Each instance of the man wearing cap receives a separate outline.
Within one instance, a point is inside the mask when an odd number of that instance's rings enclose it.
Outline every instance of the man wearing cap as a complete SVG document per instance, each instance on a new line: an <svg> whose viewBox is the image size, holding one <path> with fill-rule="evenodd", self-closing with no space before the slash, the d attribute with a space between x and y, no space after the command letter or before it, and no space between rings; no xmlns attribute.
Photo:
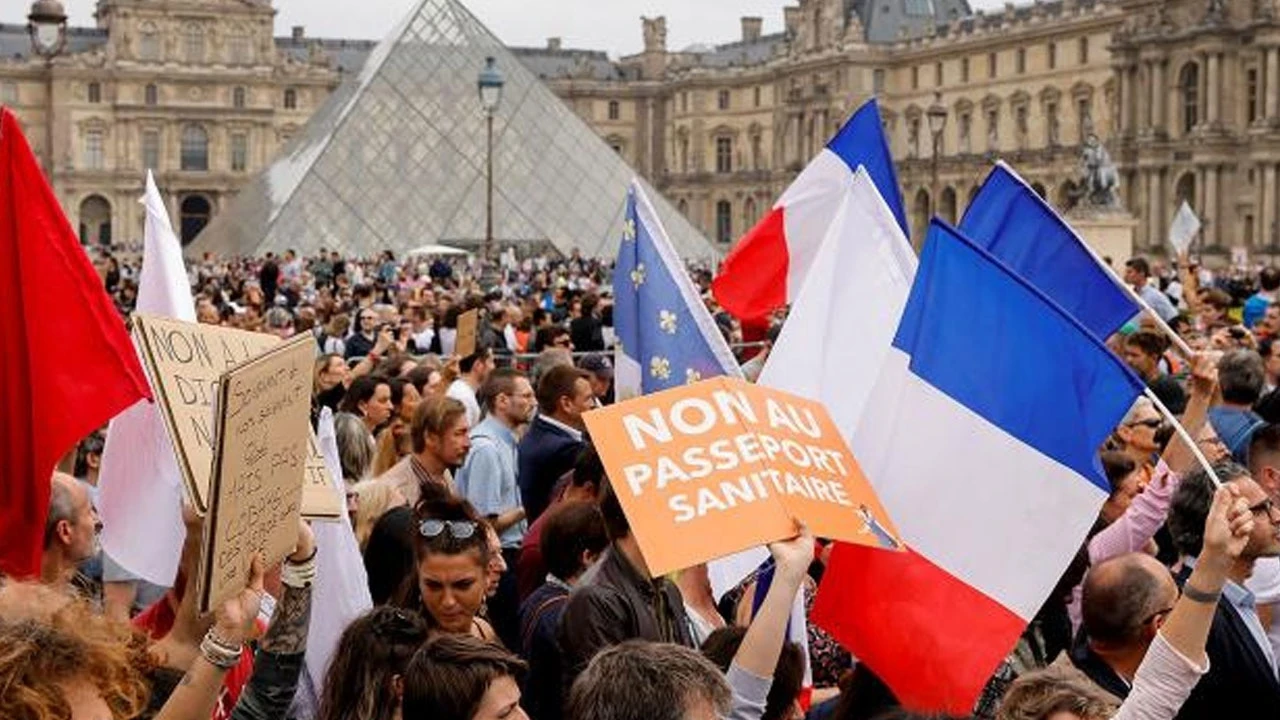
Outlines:
<svg viewBox="0 0 1280 720"><path fill-rule="evenodd" d="M598 406L604 406L614 403L614 390L613 386L614 370L612 363L606 354L589 354L582 358L579 364L580 368L588 373L588 379Z"/></svg>

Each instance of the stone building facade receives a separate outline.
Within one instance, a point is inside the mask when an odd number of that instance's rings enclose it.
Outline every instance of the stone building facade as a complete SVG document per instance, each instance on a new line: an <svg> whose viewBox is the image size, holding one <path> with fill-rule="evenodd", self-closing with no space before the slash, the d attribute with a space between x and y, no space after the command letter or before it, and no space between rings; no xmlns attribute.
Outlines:
<svg viewBox="0 0 1280 720"><path fill-rule="evenodd" d="M802 0L784 10L784 32L762 35L760 18L743 18L739 42L674 51L665 48L663 19L644 21L645 53L618 61L609 77L543 74L548 83L666 193L711 238L730 242L748 230L842 121L873 93L881 102L916 240L931 214L956 220L995 160L1007 161L1060 210L1071 206L1080 181L1082 144L1095 135L1120 167L1122 202L1138 221L1136 248L1165 253L1168 223L1184 198L1206 222L1200 250L1226 258L1231 252L1280 256L1280 20L1274 0L1040 0L985 13L942 0ZM935 146L927 114L934 107L945 108L947 120ZM661 122L627 123L642 105L654 108L641 114Z"/></svg>
<svg viewBox="0 0 1280 720"><path fill-rule="evenodd" d="M103 0L97 7L97 28L69 28L65 50L49 62L35 55L25 25L0 25L0 103L14 109L37 156L52 172L53 186L84 242L132 242L142 238L143 207L137 202L146 170L153 169L158 184L166 190L176 231L189 241L247 180L264 168L349 71L357 71L372 42L310 41L300 31L287 38L273 37L274 10L268 0Z"/></svg>
<svg viewBox="0 0 1280 720"><path fill-rule="evenodd" d="M783 9L783 31L765 34L762 18L743 17L737 42L669 49L665 18L643 19L644 51L614 60L602 52L564 48L556 38L539 48L514 48L515 55L712 239L728 244L748 230L854 109L873 94L880 98L916 239L931 214L955 221L995 160L1006 160L1055 205L1065 210L1078 190L1082 144L1095 135L1120 166L1122 200L1138 221L1138 249L1163 249L1168 222L1183 198L1205 219L1204 252L1280 255L1280 24L1274 0L1040 0L985 13L972 11L966 0L801 0ZM113 237L139 235L142 214L134 201L143 168L154 166L185 229L193 230L272 157L331 91L360 66L371 43L273 36L271 0L100 0L97 28L71 31L67 52L49 67L31 54L24 26L0 26L0 102L16 107L40 153L49 127L53 134L55 188L89 240L102 239L104 211ZM929 113L946 112L946 125L936 140L930 130Z"/></svg>

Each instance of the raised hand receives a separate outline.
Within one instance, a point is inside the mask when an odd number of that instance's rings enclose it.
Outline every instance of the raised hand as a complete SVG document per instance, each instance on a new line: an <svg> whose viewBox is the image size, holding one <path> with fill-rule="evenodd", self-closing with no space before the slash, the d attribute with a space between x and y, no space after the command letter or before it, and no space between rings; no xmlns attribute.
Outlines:
<svg viewBox="0 0 1280 720"><path fill-rule="evenodd" d="M777 576L799 581L807 573L808 569L814 558L815 538L805 524L797 521L796 525L797 535L792 539L768 544L768 548L775 562Z"/></svg>
<svg viewBox="0 0 1280 720"><path fill-rule="evenodd" d="M1238 558L1245 547L1254 528L1254 518L1236 483L1231 482L1216 490L1206 521L1201 559L1208 559L1223 562L1229 562Z"/></svg>
<svg viewBox="0 0 1280 720"><path fill-rule="evenodd" d="M249 577L245 587L235 596L225 601L215 612L215 626L218 637L229 642L242 642L249 637L255 620L259 613L264 592L264 583L265 565L262 556L256 553L251 560Z"/></svg>

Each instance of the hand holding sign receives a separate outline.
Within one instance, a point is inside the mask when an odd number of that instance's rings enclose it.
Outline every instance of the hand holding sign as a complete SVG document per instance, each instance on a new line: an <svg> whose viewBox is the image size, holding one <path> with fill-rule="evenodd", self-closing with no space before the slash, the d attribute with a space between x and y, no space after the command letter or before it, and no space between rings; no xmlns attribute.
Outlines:
<svg viewBox="0 0 1280 720"><path fill-rule="evenodd" d="M728 378L719 378L645 397L586 414L586 422L652 573L657 576L746 548L795 536L794 517L804 522L816 535L894 550L902 548L895 529L822 405L791 395Z"/></svg>
<svg viewBox="0 0 1280 720"><path fill-rule="evenodd" d="M797 536L788 540L769 543L768 548L774 561L776 576L786 579L793 579L798 582L806 575L813 561L816 541L812 533L804 523L797 523Z"/></svg>

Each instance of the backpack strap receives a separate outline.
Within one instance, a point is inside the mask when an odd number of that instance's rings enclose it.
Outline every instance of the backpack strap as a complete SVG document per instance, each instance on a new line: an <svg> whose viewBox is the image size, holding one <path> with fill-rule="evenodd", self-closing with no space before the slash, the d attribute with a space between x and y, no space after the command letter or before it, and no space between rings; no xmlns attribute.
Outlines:
<svg viewBox="0 0 1280 720"><path fill-rule="evenodd" d="M521 649L530 647L533 635L537 628L543 615L555 607L567 603L569 597L568 593L563 595L557 595L547 599L538 606L529 617L528 621L523 629Z"/></svg>

